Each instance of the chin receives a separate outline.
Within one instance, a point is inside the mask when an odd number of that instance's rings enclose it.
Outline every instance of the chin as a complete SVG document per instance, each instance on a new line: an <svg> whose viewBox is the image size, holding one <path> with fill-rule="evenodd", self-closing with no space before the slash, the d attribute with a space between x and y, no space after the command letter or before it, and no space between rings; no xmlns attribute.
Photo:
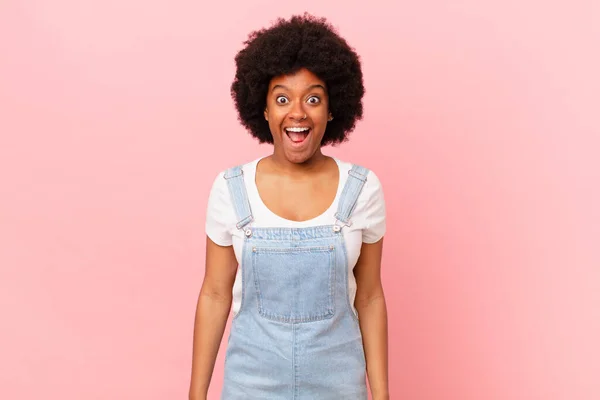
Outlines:
<svg viewBox="0 0 600 400"><path fill-rule="evenodd" d="M292 152L286 152L285 155L287 160L292 163L297 164L301 164L311 159L316 153L317 152L313 151L309 153L305 152L300 153Z"/></svg>

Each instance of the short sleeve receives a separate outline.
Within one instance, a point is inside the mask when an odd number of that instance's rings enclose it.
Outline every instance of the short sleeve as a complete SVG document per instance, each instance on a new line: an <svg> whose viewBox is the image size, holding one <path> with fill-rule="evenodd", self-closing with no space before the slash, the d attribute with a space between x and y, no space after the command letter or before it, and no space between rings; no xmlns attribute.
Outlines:
<svg viewBox="0 0 600 400"><path fill-rule="evenodd" d="M232 206L227 183L221 172L214 181L209 195L207 207L205 228L207 236L215 243L221 246L229 246L233 244L232 238L233 228L235 224L235 213Z"/></svg>
<svg viewBox="0 0 600 400"><path fill-rule="evenodd" d="M362 210L364 217L364 225L362 239L364 243L374 243L380 240L384 235L386 231L386 207L383 190L380 180L373 171L370 171L363 189L365 198L364 209Z"/></svg>

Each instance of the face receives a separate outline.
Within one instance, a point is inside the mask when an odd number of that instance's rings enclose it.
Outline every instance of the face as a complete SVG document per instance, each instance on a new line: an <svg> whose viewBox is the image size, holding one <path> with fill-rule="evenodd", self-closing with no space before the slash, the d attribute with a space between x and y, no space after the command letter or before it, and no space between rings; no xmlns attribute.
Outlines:
<svg viewBox="0 0 600 400"><path fill-rule="evenodd" d="M269 85L264 114L273 137L275 156L279 157L293 163L303 163L316 156L322 155L320 148L327 124L330 119L327 89L325 83L315 75L306 69L302 69L293 74L274 77Z"/></svg>

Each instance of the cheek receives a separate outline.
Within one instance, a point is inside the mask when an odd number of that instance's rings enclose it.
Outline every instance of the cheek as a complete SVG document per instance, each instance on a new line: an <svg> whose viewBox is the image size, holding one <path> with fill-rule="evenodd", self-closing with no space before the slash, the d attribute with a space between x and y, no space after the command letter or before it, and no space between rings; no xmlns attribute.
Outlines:
<svg viewBox="0 0 600 400"><path fill-rule="evenodd" d="M319 111L319 113L313 117L315 118L313 119L316 125L321 127L324 129L328 122L328 112L326 111Z"/></svg>
<svg viewBox="0 0 600 400"><path fill-rule="evenodd" d="M278 115L269 114L268 117L268 124L271 135L274 139L275 140L279 140L280 132L280 128L281 120L276 116Z"/></svg>
<svg viewBox="0 0 600 400"><path fill-rule="evenodd" d="M269 123L272 124L280 123L282 118L282 114L281 110L274 107L271 107L268 112L267 115Z"/></svg>
<svg viewBox="0 0 600 400"><path fill-rule="evenodd" d="M322 105L315 110L314 111L313 118L320 123L327 123L328 113L329 115L327 103L323 103Z"/></svg>

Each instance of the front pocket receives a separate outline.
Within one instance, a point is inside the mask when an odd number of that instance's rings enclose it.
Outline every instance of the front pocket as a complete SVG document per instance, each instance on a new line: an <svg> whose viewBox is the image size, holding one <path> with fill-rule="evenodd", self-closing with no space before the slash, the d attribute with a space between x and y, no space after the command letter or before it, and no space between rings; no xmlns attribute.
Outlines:
<svg viewBox="0 0 600 400"><path fill-rule="evenodd" d="M272 248L253 247L252 261L255 284L257 295L259 314L265 318L285 322L304 322L315 321L329 318L334 316L335 246L328 247Z"/></svg>

